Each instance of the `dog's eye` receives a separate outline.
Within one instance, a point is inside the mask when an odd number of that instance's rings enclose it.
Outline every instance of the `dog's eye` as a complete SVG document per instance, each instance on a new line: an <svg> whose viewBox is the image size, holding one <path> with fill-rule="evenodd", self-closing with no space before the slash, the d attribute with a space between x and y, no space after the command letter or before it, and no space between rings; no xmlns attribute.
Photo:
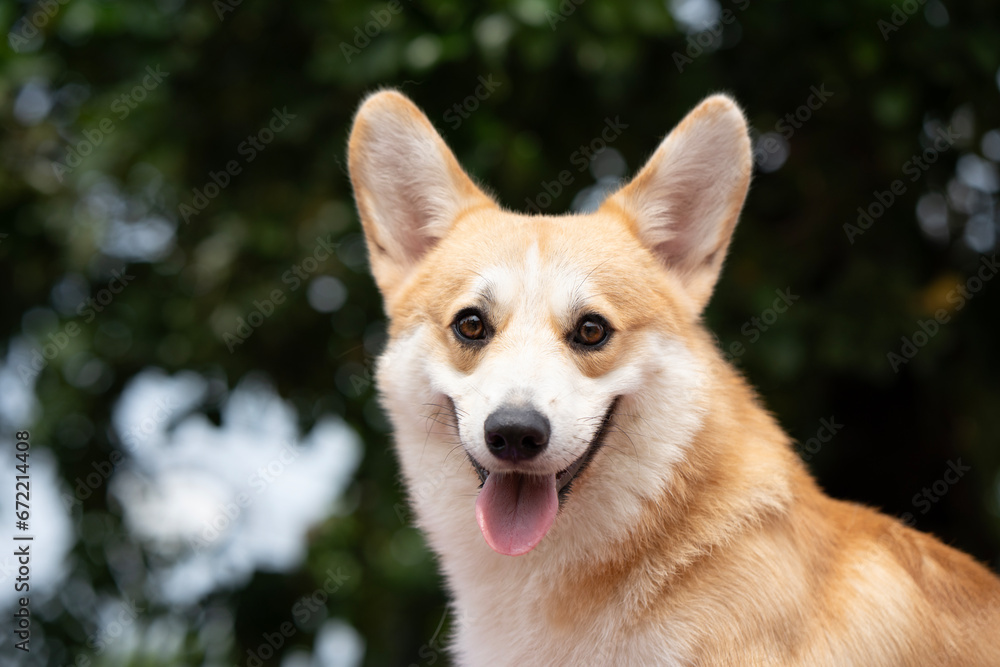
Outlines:
<svg viewBox="0 0 1000 667"><path fill-rule="evenodd" d="M610 334L610 327L604 319L597 315L592 314L582 317L576 328L572 339L574 343L582 346L591 347L595 347L605 343Z"/></svg>
<svg viewBox="0 0 1000 667"><path fill-rule="evenodd" d="M456 318L453 324L453 329L457 337L463 341L477 341L485 339L487 331L485 323L481 315L476 311L462 311Z"/></svg>

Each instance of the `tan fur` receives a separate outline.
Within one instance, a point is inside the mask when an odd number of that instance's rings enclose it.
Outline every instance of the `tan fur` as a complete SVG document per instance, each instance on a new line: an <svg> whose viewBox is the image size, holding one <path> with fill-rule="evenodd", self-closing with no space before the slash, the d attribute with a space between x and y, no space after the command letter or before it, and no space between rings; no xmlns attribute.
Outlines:
<svg viewBox="0 0 1000 667"><path fill-rule="evenodd" d="M383 92L368 99L358 113L350 144L351 173L375 273L389 313L391 342L379 365L378 384L395 429L397 449L417 517L439 559L456 602L455 658L468 665L1000 665L1000 580L971 558L864 506L832 500L819 490L781 430L740 375L724 361L699 319L723 261L750 179L749 143L741 113L731 100L717 95L704 103L674 130L636 179L593 214L562 217L519 215L501 210L469 180L421 112L399 93ZM605 444L574 485L552 528L535 550L517 558L494 553L482 539L472 512L480 483L462 449L475 453L480 403L494 401L493 385L502 381L586 426L578 441L596 432L600 408L575 414L576 405L605 405L611 395L621 395ZM496 336L480 350L459 347L449 327L456 311L478 303L495 320ZM616 332L607 347L582 355L563 340L579 315L600 311ZM407 203L425 216L423 237L415 237L379 202ZM390 141L432 148L431 158L387 151ZM440 185L429 198L418 199L427 182Z"/></svg>

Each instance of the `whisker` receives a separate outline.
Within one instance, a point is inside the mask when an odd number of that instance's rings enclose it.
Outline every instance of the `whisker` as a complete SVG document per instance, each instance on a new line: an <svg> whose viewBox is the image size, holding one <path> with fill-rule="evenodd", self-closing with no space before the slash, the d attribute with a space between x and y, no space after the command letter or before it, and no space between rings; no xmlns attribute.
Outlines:
<svg viewBox="0 0 1000 667"><path fill-rule="evenodd" d="M613 424L609 424L609 431L611 431L622 434L628 441L633 450L633 457L638 467L641 464L640 459L637 449L629 431L628 431L617 425L612 423Z"/></svg>

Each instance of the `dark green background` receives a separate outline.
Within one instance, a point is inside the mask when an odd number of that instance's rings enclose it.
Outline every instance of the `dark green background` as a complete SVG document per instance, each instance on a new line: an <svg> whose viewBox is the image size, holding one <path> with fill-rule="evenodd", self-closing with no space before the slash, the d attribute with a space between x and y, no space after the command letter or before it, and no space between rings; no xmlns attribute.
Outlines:
<svg viewBox="0 0 1000 667"><path fill-rule="evenodd" d="M788 161L771 173L758 172L707 320L724 344L749 340L740 330L786 287L801 297L737 362L791 435L803 443L832 415L844 428L808 462L824 487L836 496L860 500L895 515L914 514L916 525L1000 568L1000 353L997 349L1000 285L990 282L897 374L886 357L944 302L943 294L974 271L981 259L961 240L967 215L951 210L949 240L931 241L918 227L914 209L921 194L946 191L960 155L979 152L982 135L999 125L1000 10L994 0L947 1L948 24L934 28L922 6L885 40L877 21L891 19L893 5L873 0L719 2L732 13L719 49L700 54L679 73L673 54L688 49L687 35L662 1L587 0L560 15L556 0L474 3L428 0L401 3L401 9L348 63L343 50L387 3L246 0L220 16L213 2L72 0L59 8L29 50L0 46L0 283L0 353L22 329L22 313L49 302L51 289L68 270L89 276L94 293L108 280L87 216L76 206L89 177L101 171L131 193L144 187L142 163L154 166L165 180L151 207L179 223L176 250L159 262L130 265L135 282L78 337L113 371L108 382L89 392L68 385L60 356L41 373L36 389L43 411L35 424L0 424L5 432L31 426L35 448L51 448L67 481L87 472L116 445L108 426L111 407L128 379L149 365L221 376L231 388L250 371L263 372L296 407L304 430L325 413L340 413L363 437L366 455L348 494L357 509L314 528L307 562L290 575L258 574L241 590L217 593L196 607L172 610L149 601L145 621L171 613L189 625L192 639L208 603L228 605L236 618L231 664L285 620L295 599L314 590L331 562L346 564L359 575L327 602L329 615L347 619L366 638L366 665L427 665L448 662L431 644L447 604L432 557L399 560L390 545L419 540L402 508L398 472L371 387L362 380L373 359L361 341L382 327L381 301L365 266L346 169L345 144L353 111L367 91L397 86L426 111L468 170L516 211L568 168L576 177L548 210L566 212L574 194L595 181L569 161L580 144L598 136L607 116L629 124L614 145L633 172L681 116L709 92L727 91L738 99L761 134L806 102L814 85L833 94L791 137ZM332 316L313 311L300 289L232 355L210 322L219 309L244 312L326 233L342 242L337 257L320 268L346 284L349 302ZM108 115L113 102L156 64L170 74L63 183L53 178L50 163ZM285 106L297 118L187 225L177 208L233 157L240 142ZM94 620L49 604L36 660L65 665L93 629ZM968 134L912 183L901 165L920 152L924 123L971 119ZM45 121L26 127L12 113L19 90L34 77L55 90L78 84ZM73 511L77 531L100 529L108 542L133 541L102 490ZM842 229L896 179L904 179L907 191L852 245ZM73 566L98 590L118 594L105 552L81 540ZM923 515L912 499L959 459L972 469ZM457 128L446 112L474 94L480 75L502 83ZM61 419L87 414L92 434L81 443L61 441ZM133 664L201 664L193 639L179 656L137 655ZM0 3L0 25L12 26L38 4ZM229 248L209 275L190 267L222 245ZM100 340L126 330L128 348ZM312 635L300 631L292 645L311 648ZM996 224L997 197L984 195Z"/></svg>

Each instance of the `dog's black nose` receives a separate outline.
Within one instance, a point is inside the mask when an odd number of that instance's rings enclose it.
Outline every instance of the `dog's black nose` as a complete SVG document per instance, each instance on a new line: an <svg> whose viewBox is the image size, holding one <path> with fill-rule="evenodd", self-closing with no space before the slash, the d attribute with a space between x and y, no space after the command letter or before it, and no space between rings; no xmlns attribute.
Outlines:
<svg viewBox="0 0 1000 667"><path fill-rule="evenodd" d="M490 451L499 459L513 462L531 459L543 451L549 439L550 427L548 419L534 408L522 406L503 405L488 416L484 424L485 438Z"/></svg>

